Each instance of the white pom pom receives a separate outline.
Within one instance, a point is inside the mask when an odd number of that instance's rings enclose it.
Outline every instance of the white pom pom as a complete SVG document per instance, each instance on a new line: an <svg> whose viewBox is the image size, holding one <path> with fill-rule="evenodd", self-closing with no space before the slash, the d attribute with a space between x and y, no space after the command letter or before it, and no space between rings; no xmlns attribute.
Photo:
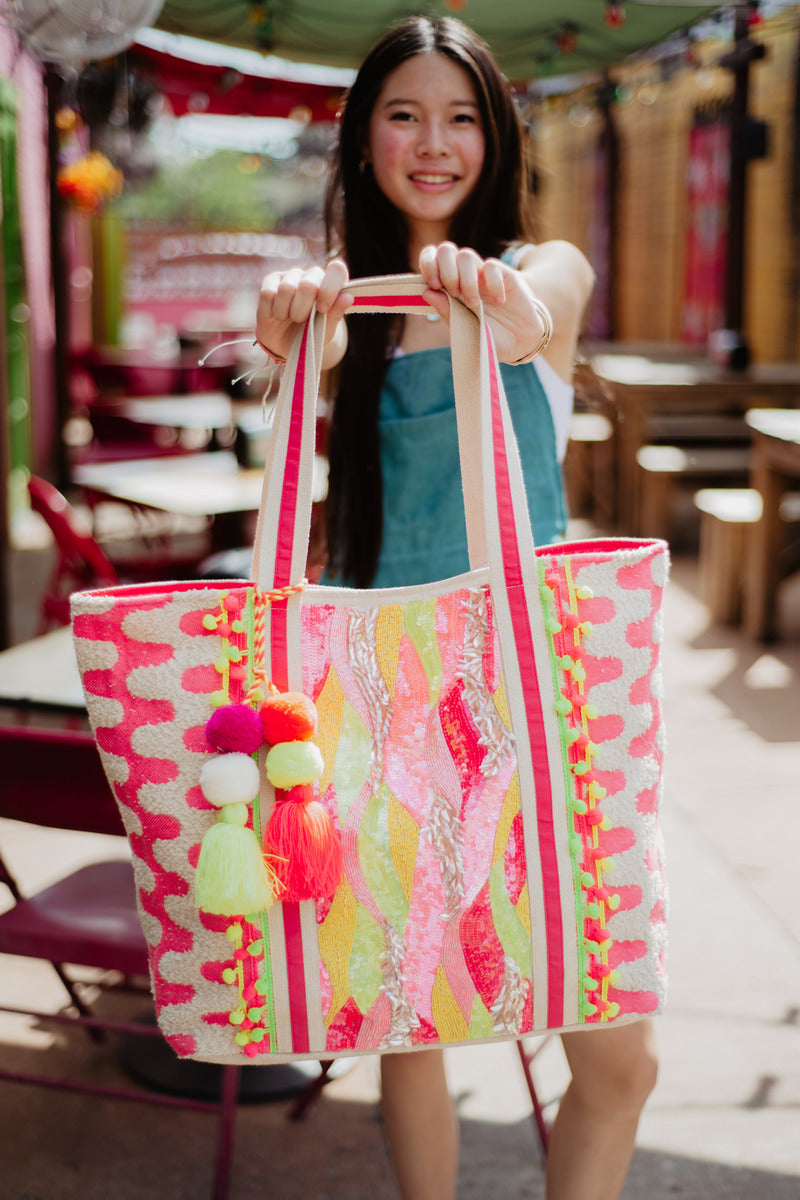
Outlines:
<svg viewBox="0 0 800 1200"><path fill-rule="evenodd" d="M203 766L200 777L200 787L207 801L219 808L232 804L241 803L250 804L258 793L259 787L259 769L254 759L244 753L232 752L209 759Z"/></svg>

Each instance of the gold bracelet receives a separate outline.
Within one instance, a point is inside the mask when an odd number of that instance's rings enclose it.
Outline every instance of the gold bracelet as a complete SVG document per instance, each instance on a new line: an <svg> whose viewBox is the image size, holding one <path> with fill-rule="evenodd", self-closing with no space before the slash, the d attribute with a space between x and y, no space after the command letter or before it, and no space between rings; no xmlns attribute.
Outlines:
<svg viewBox="0 0 800 1200"><path fill-rule="evenodd" d="M552 319L548 308L534 296L533 301L538 316L542 323L544 331L541 339L533 351L510 364L511 365L523 365L531 362L546 349L551 339L553 331Z"/></svg>

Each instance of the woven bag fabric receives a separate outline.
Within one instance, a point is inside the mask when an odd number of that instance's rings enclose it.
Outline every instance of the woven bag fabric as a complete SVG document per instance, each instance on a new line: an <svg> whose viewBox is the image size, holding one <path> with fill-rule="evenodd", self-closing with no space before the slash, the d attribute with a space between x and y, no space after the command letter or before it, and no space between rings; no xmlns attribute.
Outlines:
<svg viewBox="0 0 800 1200"><path fill-rule="evenodd" d="M452 327L460 450L472 569L459 577L420 587L365 591L297 585L303 573L310 515L314 410L325 319L314 318L299 337L283 382L268 455L252 583L205 581L109 588L73 597L73 629L92 727L130 839L159 1027L179 1055L217 1062L258 1062L403 1050L626 1022L661 1010L666 988L666 885L658 815L664 758L660 657L662 601L669 563L664 542L612 539L533 548L516 448L488 331L469 311L454 305ZM323 764L318 795L341 839L344 871L333 895L224 917L200 910L193 885L202 841L217 815L199 785L204 764L212 757L205 726L217 706L246 701L262 676L283 690L300 689L316 704ZM354 283L358 305L369 311L419 311L422 287L416 276ZM258 752L262 780L248 820L259 839L276 799Z"/></svg>

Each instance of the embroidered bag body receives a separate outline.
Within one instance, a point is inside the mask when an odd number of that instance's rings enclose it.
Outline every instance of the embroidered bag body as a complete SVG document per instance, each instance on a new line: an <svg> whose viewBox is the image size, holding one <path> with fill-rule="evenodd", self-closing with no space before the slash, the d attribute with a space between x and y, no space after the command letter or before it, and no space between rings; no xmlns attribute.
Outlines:
<svg viewBox="0 0 800 1200"><path fill-rule="evenodd" d="M221 1063L403 1050L626 1022L659 1011L666 988L666 890L658 815L663 764L660 650L662 596L669 564L664 542L609 539L533 548L515 440L488 331L474 314L454 303L451 324L460 448L471 570L460 577L418 587L365 591L302 585L310 517L315 405L325 318L313 317L298 339L286 370L268 451L252 583L200 581L103 589L73 597L75 643L97 744L129 834L159 1026L178 1054ZM353 283L357 309L424 312L421 281L404 276Z"/></svg>

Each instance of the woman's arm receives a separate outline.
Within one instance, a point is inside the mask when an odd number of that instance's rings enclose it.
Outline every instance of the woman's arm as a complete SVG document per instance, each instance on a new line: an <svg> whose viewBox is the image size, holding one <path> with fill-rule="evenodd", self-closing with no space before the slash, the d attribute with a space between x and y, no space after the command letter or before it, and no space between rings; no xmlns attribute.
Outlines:
<svg viewBox="0 0 800 1200"><path fill-rule="evenodd" d="M571 380L583 316L595 282L594 272L584 255L573 244L558 240L522 247L516 266L522 278L531 290L547 307L552 317L553 333L544 355L549 364L566 382Z"/></svg>

